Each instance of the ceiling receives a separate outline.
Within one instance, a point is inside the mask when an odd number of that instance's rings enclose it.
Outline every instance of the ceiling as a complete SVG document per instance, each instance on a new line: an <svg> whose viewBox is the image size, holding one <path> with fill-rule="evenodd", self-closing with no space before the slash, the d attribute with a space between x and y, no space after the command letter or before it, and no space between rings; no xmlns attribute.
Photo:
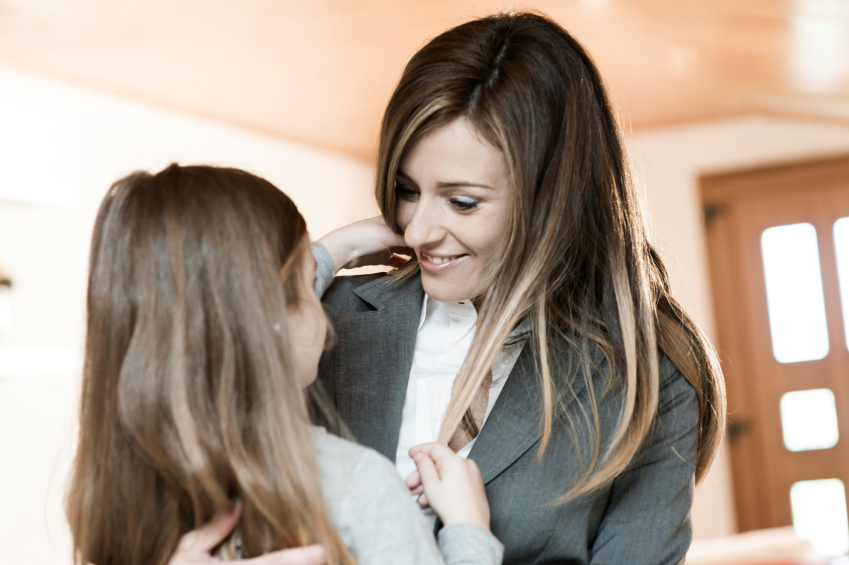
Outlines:
<svg viewBox="0 0 849 565"><path fill-rule="evenodd" d="M627 128L636 129L757 112L849 122L849 0L541 0L515 3L490 0L312 0L297 2L285 0L0 0L0 64L25 70L255 129L366 159L372 158L380 115L405 62L428 38L453 25L503 8L538 9L553 17L583 42L601 68Z"/></svg>

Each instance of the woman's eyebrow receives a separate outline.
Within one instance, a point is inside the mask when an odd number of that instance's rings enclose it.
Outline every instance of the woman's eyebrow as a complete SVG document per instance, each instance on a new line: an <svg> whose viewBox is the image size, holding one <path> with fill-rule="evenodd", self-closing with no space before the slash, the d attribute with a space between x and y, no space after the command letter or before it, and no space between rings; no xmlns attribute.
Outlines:
<svg viewBox="0 0 849 565"><path fill-rule="evenodd" d="M400 177L404 180L412 183L415 184L415 182L410 176L405 173L400 169L399 169L397 170L396 171L396 177Z"/></svg>
<svg viewBox="0 0 849 565"><path fill-rule="evenodd" d="M475 187L488 189L492 189L492 187L488 185L484 184L467 181L452 181L450 182L441 182L437 184L437 188L446 188L469 187Z"/></svg>
<svg viewBox="0 0 849 565"><path fill-rule="evenodd" d="M441 182L437 183L437 188L447 188L470 187L477 187L481 188L492 189L492 187L485 184L468 181L451 181L447 182ZM416 182L408 175L399 169L396 171L396 175L409 182L414 183Z"/></svg>

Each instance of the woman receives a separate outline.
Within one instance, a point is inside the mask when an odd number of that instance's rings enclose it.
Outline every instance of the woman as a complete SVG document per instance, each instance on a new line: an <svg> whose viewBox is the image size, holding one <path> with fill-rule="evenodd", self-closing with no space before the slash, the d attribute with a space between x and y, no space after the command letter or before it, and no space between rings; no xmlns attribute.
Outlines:
<svg viewBox="0 0 849 565"><path fill-rule="evenodd" d="M414 258L394 276L337 277L322 298L339 338L321 364L320 379L356 439L393 460L403 477L412 471L417 442L439 440L479 463L492 511L492 532L505 544L505 563L681 563L691 540L690 512L694 483L705 477L720 440L725 416L724 387L715 354L697 326L673 297L661 258L648 239L645 216L622 138L598 71L582 47L560 26L539 14L505 13L465 23L431 40L410 60L388 105L381 129L376 185L376 198L389 231L369 220L326 235L317 254L320 273L369 262L372 256L404 244L414 250ZM407 484L420 493L415 473Z"/></svg>
<svg viewBox="0 0 849 565"><path fill-rule="evenodd" d="M67 503L76 563L143 565L211 561L210 551L235 523L235 532L215 551L219 557L258 556L272 550L322 543L328 564L443 563L432 534L391 465L374 452L310 427L302 390L314 380L327 333L326 318L313 287L315 271L304 221L291 200L268 182L240 170L172 165L158 174L136 173L114 184L101 205L93 234L88 294L87 332L79 441ZM416 456L429 499L449 528L438 538L447 563L500 563L501 546L488 531L488 509L479 473L443 446L432 445ZM216 531L180 538L219 515L230 515L218 539L206 546ZM250 560L257 564L298 563L305 555L299 549L290 554L269 555Z"/></svg>

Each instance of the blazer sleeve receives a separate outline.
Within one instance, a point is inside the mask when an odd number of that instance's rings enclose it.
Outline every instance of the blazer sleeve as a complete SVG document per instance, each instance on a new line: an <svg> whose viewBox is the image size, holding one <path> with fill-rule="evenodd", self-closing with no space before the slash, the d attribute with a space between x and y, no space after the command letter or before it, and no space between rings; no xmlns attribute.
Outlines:
<svg viewBox="0 0 849 565"><path fill-rule="evenodd" d="M661 387L658 413L647 440L625 472L616 479L612 487L602 520L594 540L590 561L593 565L638 564L654 565L683 563L692 538L692 528L690 514L694 493L694 478L698 431L698 404L695 391L667 358L661 357Z"/></svg>

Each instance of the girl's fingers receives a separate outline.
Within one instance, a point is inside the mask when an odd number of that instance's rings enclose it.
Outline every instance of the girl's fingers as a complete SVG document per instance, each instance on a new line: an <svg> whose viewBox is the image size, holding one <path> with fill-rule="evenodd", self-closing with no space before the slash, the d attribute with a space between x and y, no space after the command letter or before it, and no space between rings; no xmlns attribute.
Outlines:
<svg viewBox="0 0 849 565"><path fill-rule="evenodd" d="M394 268L399 268L403 266L407 263L409 259L393 253L387 262L387 266Z"/></svg>
<svg viewBox="0 0 849 565"><path fill-rule="evenodd" d="M456 456L456 453L444 444L436 442L430 442L417 445L410 449L410 453L411 457L415 457L415 454L420 453L426 455L435 461L442 458L447 457Z"/></svg>
<svg viewBox="0 0 849 565"><path fill-rule="evenodd" d="M429 506L429 502L426 494L420 494L422 495L418 497L417 502L422 508L428 508Z"/></svg>
<svg viewBox="0 0 849 565"><path fill-rule="evenodd" d="M423 453L419 453L414 458L422 483L425 489L428 489L429 485L437 485L440 479L439 474L433 461L430 457Z"/></svg>
<svg viewBox="0 0 849 565"><path fill-rule="evenodd" d="M247 565L326 565L327 561L327 557L324 547L319 544L277 551L258 557L238 561Z"/></svg>
<svg viewBox="0 0 849 565"><path fill-rule="evenodd" d="M421 485L421 479L417 471L415 471L409 475L405 481L406 486L411 490L415 489Z"/></svg>
<svg viewBox="0 0 849 565"><path fill-rule="evenodd" d="M416 455L413 455L414 460L420 454L424 455L433 461L437 470L442 474L446 469L448 465L455 465L455 463L464 461L452 449L445 445L437 442L431 442L429 443L421 444L410 449L411 453L416 449Z"/></svg>
<svg viewBox="0 0 849 565"><path fill-rule="evenodd" d="M399 256L406 256L410 258L416 255L415 251L411 248L404 245L403 244L403 236L400 241L401 241L402 245L390 247L389 251L394 255Z"/></svg>
<svg viewBox="0 0 849 565"><path fill-rule="evenodd" d="M423 454L433 459L432 453L433 455L434 450L439 450L441 446L450 451L451 450L442 444L435 442L430 442L426 443L423 443L410 448L408 452L409 456L415 460L417 454Z"/></svg>
<svg viewBox="0 0 849 565"><path fill-rule="evenodd" d="M241 512L241 505L238 501L234 506L233 511L229 514L218 516L208 523L184 535L180 540L177 551L197 555L208 553L225 539L232 531L238 522Z"/></svg>

